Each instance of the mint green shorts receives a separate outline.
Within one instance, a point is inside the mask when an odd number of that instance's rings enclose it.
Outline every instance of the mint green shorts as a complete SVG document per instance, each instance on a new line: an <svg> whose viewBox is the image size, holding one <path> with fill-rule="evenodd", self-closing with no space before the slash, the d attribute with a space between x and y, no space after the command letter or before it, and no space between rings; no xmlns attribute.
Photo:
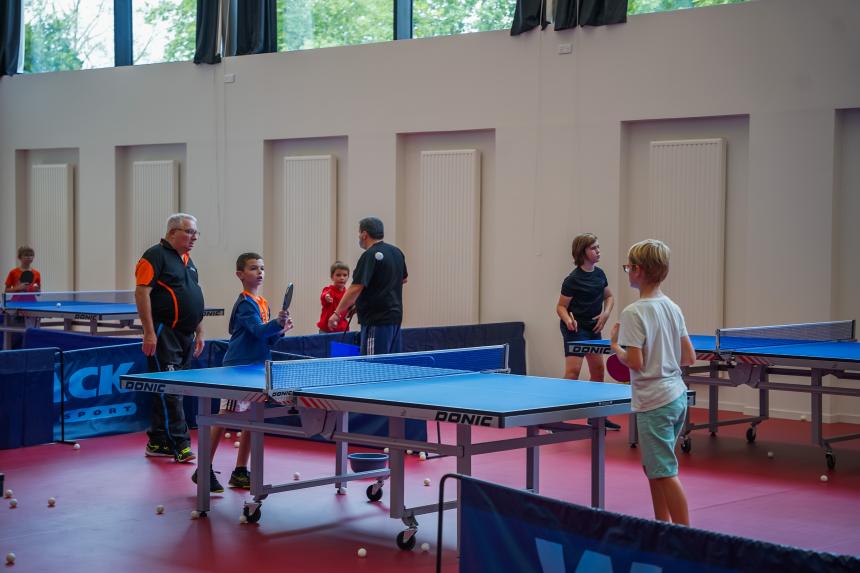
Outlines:
<svg viewBox="0 0 860 573"><path fill-rule="evenodd" d="M639 435L639 443L644 471L648 479L657 479L678 476L678 462L675 453L675 445L684 428L686 418L687 402L687 395L685 391L676 399L670 403L653 410L644 412L637 412L636 418Z"/></svg>

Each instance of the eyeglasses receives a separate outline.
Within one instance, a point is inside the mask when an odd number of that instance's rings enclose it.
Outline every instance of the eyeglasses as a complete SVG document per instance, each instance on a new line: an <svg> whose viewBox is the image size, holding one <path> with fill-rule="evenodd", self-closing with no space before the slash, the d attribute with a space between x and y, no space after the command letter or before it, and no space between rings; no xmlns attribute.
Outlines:
<svg viewBox="0 0 860 573"><path fill-rule="evenodd" d="M622 268L625 273L629 273L634 266L638 266L637 265L631 264L625 264L621 266L623 267Z"/></svg>
<svg viewBox="0 0 860 573"><path fill-rule="evenodd" d="M171 230L174 230L183 232L186 234L191 237L198 237L198 239L201 235L200 231L193 229L188 228L188 229L175 228Z"/></svg>

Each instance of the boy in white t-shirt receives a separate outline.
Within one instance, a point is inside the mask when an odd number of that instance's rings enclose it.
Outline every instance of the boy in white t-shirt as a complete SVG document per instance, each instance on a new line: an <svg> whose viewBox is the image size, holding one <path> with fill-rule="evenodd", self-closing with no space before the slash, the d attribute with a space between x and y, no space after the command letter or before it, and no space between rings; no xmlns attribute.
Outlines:
<svg viewBox="0 0 860 573"><path fill-rule="evenodd" d="M674 449L685 423L687 400L681 367L695 363L695 352L687 332L683 315L679 307L660 291L660 286L668 274L670 251L667 245L658 240L648 239L635 244L628 251L628 263L622 266L628 275L630 286L639 290L640 299L626 307L611 332L611 347L621 361L631 369L632 408L636 415L643 466L648 479L656 519L686 525L690 524L686 496L678 476L678 463Z"/></svg>

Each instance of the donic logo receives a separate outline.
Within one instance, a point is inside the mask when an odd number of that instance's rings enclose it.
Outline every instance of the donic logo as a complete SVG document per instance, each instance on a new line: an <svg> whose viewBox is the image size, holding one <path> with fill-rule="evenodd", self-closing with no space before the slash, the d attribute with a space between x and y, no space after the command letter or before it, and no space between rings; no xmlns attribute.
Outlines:
<svg viewBox="0 0 860 573"><path fill-rule="evenodd" d="M560 573L568 571L565 561L563 548L561 544L536 537L535 544L543 573ZM574 573L621 573L613 568L611 556L601 553L587 550L582 553ZM630 563L629 573L660 573L664 570L656 565L637 562Z"/></svg>
<svg viewBox="0 0 860 573"><path fill-rule="evenodd" d="M437 411L435 417L435 421L444 421L454 423L490 427L493 419L493 417L484 415L474 414L469 414L457 412Z"/></svg>
<svg viewBox="0 0 860 573"><path fill-rule="evenodd" d="M612 352L611 348L593 345L589 345L574 343L568 343L568 352L572 353L591 354L611 354Z"/></svg>

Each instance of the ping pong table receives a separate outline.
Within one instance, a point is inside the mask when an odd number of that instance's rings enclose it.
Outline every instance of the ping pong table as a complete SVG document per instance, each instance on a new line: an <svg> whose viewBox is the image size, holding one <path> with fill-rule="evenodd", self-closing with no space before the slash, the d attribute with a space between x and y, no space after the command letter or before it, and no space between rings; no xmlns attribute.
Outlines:
<svg viewBox="0 0 860 573"><path fill-rule="evenodd" d="M4 349L11 348L11 334L17 332L22 332L28 328L49 327L61 327L69 332L78 327L85 327L91 335L99 334L111 336L132 335L142 333L142 327L137 323L138 315L134 297L134 291L126 291L81 291L59 292L3 293L0 309L4 317L2 328L4 335ZM203 316L223 316L224 308L206 308Z"/></svg>
<svg viewBox="0 0 860 573"><path fill-rule="evenodd" d="M508 374L508 346L486 347L371 356L267 362L263 364L120 376L122 389L194 396L199 399L197 509L204 516L210 508L209 477L211 468L209 426L218 425L251 432L252 501L246 502L242 514L252 523L260 519L262 501L272 493L333 484L339 493L344 493L348 481L370 478L375 480L365 491L371 502L381 499L384 480L390 478L390 517L400 519L406 527L396 538L400 549L414 548L418 523L416 516L437 511L437 504L409 507L405 506L404 453L410 450L455 457L457 473L470 475L474 455L526 448L525 488L537 492L539 483L539 446L577 440L591 440L591 504L596 507L604 507L605 416L630 413L631 391L627 385L584 382ZM321 435L335 442L335 474L329 476L273 485L264 483L263 433L295 437ZM455 443L418 441L405 439L405 419L451 422L457 426ZM355 472L347 471L347 448L349 443L390 449L389 468ZM348 417L349 412L381 415L388 418L388 436L376 436L349 432ZM248 412L209 415L214 397L251 401ZM525 435L500 434L496 440L472 442L473 428L525 428ZM279 426L265 420L298 412L301 418L301 428ZM457 508L457 500L446 501L444 509ZM587 420L575 424L568 420Z"/></svg>
<svg viewBox="0 0 860 573"><path fill-rule="evenodd" d="M756 440L757 426L770 417L769 394L770 390L807 393L811 396L811 443L824 448L827 467L834 470L837 461L830 444L860 438L860 433L831 436L823 435L823 395L860 396L860 388L837 385L823 385L824 376L830 375L837 379L860 380L860 345L856 340L855 320L812 323L718 329L714 335L690 335L691 341L696 351L697 359L709 363L685 368L684 382L706 384L709 392L708 421L704 424L692 424L688 418L682 441L682 449L688 453L692 447L690 431L707 428L715 436L720 426L750 423L745 436L750 444ZM718 420L720 386L736 387L746 385L759 391L759 411L757 416ZM570 350L606 354L611 354L608 340L571 343ZM810 384L771 381L772 375L807 378ZM636 442L631 432L631 444Z"/></svg>

